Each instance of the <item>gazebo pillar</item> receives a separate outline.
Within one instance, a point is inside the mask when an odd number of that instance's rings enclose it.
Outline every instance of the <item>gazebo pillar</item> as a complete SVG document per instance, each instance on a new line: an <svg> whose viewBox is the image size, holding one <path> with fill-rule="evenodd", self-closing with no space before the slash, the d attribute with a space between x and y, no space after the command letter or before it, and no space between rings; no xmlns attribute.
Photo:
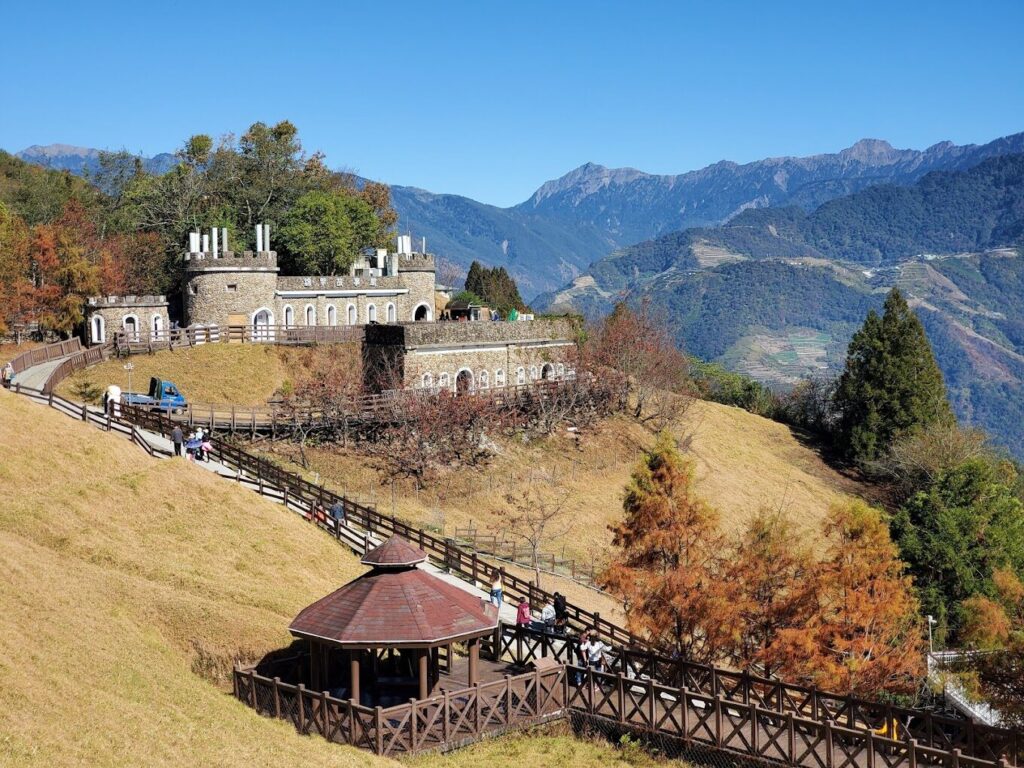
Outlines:
<svg viewBox="0 0 1024 768"><path fill-rule="evenodd" d="M418 656L419 699L426 699L429 695L429 666L428 662L430 651L426 648L422 648L417 650Z"/></svg>
<svg viewBox="0 0 1024 768"><path fill-rule="evenodd" d="M357 650L352 650L349 652L350 658L350 698L354 700L356 704L360 704L360 657L361 651Z"/></svg>
<svg viewBox="0 0 1024 768"><path fill-rule="evenodd" d="M479 657L480 641L478 637L468 640L469 657L468 668L468 683L471 687L479 681Z"/></svg>

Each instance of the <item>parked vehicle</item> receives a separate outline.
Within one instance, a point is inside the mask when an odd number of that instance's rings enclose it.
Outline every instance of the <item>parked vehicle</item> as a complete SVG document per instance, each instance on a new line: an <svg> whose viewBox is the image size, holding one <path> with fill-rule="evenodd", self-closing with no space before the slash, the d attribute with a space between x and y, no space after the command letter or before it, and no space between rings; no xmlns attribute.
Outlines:
<svg viewBox="0 0 1024 768"><path fill-rule="evenodd" d="M155 377L151 377L148 394L123 393L121 397L123 403L148 409L176 413L187 407L187 401L173 382Z"/></svg>

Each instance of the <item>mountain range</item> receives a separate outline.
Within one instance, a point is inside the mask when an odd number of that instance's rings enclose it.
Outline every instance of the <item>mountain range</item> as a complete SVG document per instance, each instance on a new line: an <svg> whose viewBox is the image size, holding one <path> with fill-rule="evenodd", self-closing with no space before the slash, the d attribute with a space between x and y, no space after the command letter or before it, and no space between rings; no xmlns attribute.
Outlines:
<svg viewBox="0 0 1024 768"><path fill-rule="evenodd" d="M66 170L79 176L92 176L99 170L101 150L64 144L51 144L49 145L33 145L14 154L18 158L37 165L57 170ZM145 170L151 173L162 174L173 168L177 161L175 155L168 153L161 153L152 157L140 157Z"/></svg>
<svg viewBox="0 0 1024 768"><path fill-rule="evenodd" d="M796 206L745 211L722 226L690 228L623 248L596 262L570 285L535 300L539 310L576 311L594 317L605 314L616 301L648 302L663 313L678 340L689 352L766 381L786 386L807 375L837 370L842 364L849 338L870 308L879 308L888 289L899 285L925 324L959 418L982 427L1019 456L1024 457L1024 262L1024 153L990 158L967 170L930 172L912 186L878 185L826 202L809 213Z"/></svg>
<svg viewBox="0 0 1024 768"><path fill-rule="evenodd" d="M590 162L542 186L526 201L505 209L453 194L439 194L412 187L392 185L392 197L401 230L427 238L429 248L464 271L473 260L507 267L527 299L558 288L585 272L591 264L619 248L682 229L723 224L748 209L793 205L810 212L825 202L879 183L912 184L930 171L966 169L990 157L1024 151L1024 132L979 145L957 145L945 141L923 150L897 149L882 140L864 139L839 152L802 157L776 157L743 164L722 161L698 170L674 175L659 175L628 168L611 169ZM26 148L16 156L34 163L79 173L97 168L98 150L56 144ZM174 156L164 153L142 160L148 171L163 172L175 162Z"/></svg>

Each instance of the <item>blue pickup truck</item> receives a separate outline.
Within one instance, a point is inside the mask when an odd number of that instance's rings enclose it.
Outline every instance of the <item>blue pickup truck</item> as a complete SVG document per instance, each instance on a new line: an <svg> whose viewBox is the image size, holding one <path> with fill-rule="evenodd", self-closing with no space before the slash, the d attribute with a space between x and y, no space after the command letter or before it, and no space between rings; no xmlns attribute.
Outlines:
<svg viewBox="0 0 1024 768"><path fill-rule="evenodd" d="M176 413L187 407L187 402L174 383L153 376L150 380L149 391L147 395L130 393L124 393L121 398L123 403L148 409Z"/></svg>

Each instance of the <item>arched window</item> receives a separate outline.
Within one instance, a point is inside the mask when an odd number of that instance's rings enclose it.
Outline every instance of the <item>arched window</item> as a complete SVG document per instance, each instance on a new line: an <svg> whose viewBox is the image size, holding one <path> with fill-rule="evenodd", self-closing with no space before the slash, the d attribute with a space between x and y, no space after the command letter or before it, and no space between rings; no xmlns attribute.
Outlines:
<svg viewBox="0 0 1024 768"><path fill-rule="evenodd" d="M337 315L336 308L332 305L327 305L327 324L330 326L337 326Z"/></svg>
<svg viewBox="0 0 1024 768"><path fill-rule="evenodd" d="M294 326L294 311L292 306L288 305L284 307L284 324L286 328L290 328Z"/></svg>
<svg viewBox="0 0 1024 768"><path fill-rule="evenodd" d="M105 343L105 320L101 315L95 314L92 319L91 332L91 340L93 344L101 344Z"/></svg>
<svg viewBox="0 0 1024 768"><path fill-rule="evenodd" d="M357 322L357 313L355 305L349 304L347 307L347 325L355 325Z"/></svg>
<svg viewBox="0 0 1024 768"><path fill-rule="evenodd" d="M495 372L495 377L494 383L495 387L505 387L505 373L503 369L497 369Z"/></svg>
<svg viewBox="0 0 1024 768"><path fill-rule="evenodd" d="M487 389L489 386L489 374L487 370L483 370L478 373L477 378L478 387L481 389Z"/></svg>
<svg viewBox="0 0 1024 768"><path fill-rule="evenodd" d="M395 304L391 303L387 303L387 323L396 323L396 309Z"/></svg>
<svg viewBox="0 0 1024 768"><path fill-rule="evenodd" d="M537 365L531 365L529 371L529 379L531 382L536 380L538 375Z"/></svg>
<svg viewBox="0 0 1024 768"><path fill-rule="evenodd" d="M421 381L422 387L426 389L431 389L433 386L433 378L432 374L428 372L423 374Z"/></svg>
<svg viewBox="0 0 1024 768"><path fill-rule="evenodd" d="M474 378L472 373L469 369L463 368L457 373L455 385L456 387L456 392L459 394L470 392L474 387Z"/></svg>
<svg viewBox="0 0 1024 768"><path fill-rule="evenodd" d="M414 310L412 319L415 321L430 321L432 318L432 309L428 304L423 303L416 306Z"/></svg>
<svg viewBox="0 0 1024 768"><path fill-rule="evenodd" d="M376 308L374 304L369 304L367 307L367 323L375 323L377 320L376 312Z"/></svg>
<svg viewBox="0 0 1024 768"><path fill-rule="evenodd" d="M306 326L316 326L316 308L312 305L307 305L305 309L305 322Z"/></svg>
<svg viewBox="0 0 1024 768"><path fill-rule="evenodd" d="M557 363L557 377L560 379L564 378L565 374L565 367L563 363Z"/></svg>
<svg viewBox="0 0 1024 768"><path fill-rule="evenodd" d="M123 320L123 329L128 336L130 340L138 340L139 326L138 318L134 315L128 315Z"/></svg>
<svg viewBox="0 0 1024 768"><path fill-rule="evenodd" d="M152 338L156 340L160 339L163 326L161 315L154 315L152 319Z"/></svg>
<svg viewBox="0 0 1024 768"><path fill-rule="evenodd" d="M517 368L516 377L516 385L524 385L526 382L526 373L524 367L521 366Z"/></svg>
<svg viewBox="0 0 1024 768"><path fill-rule="evenodd" d="M442 372L438 378L438 387L441 389L448 389L450 386L450 375L446 372Z"/></svg>
<svg viewBox="0 0 1024 768"><path fill-rule="evenodd" d="M541 378L545 380L549 380L553 378L555 370L554 366L550 363L545 363L541 369Z"/></svg>

